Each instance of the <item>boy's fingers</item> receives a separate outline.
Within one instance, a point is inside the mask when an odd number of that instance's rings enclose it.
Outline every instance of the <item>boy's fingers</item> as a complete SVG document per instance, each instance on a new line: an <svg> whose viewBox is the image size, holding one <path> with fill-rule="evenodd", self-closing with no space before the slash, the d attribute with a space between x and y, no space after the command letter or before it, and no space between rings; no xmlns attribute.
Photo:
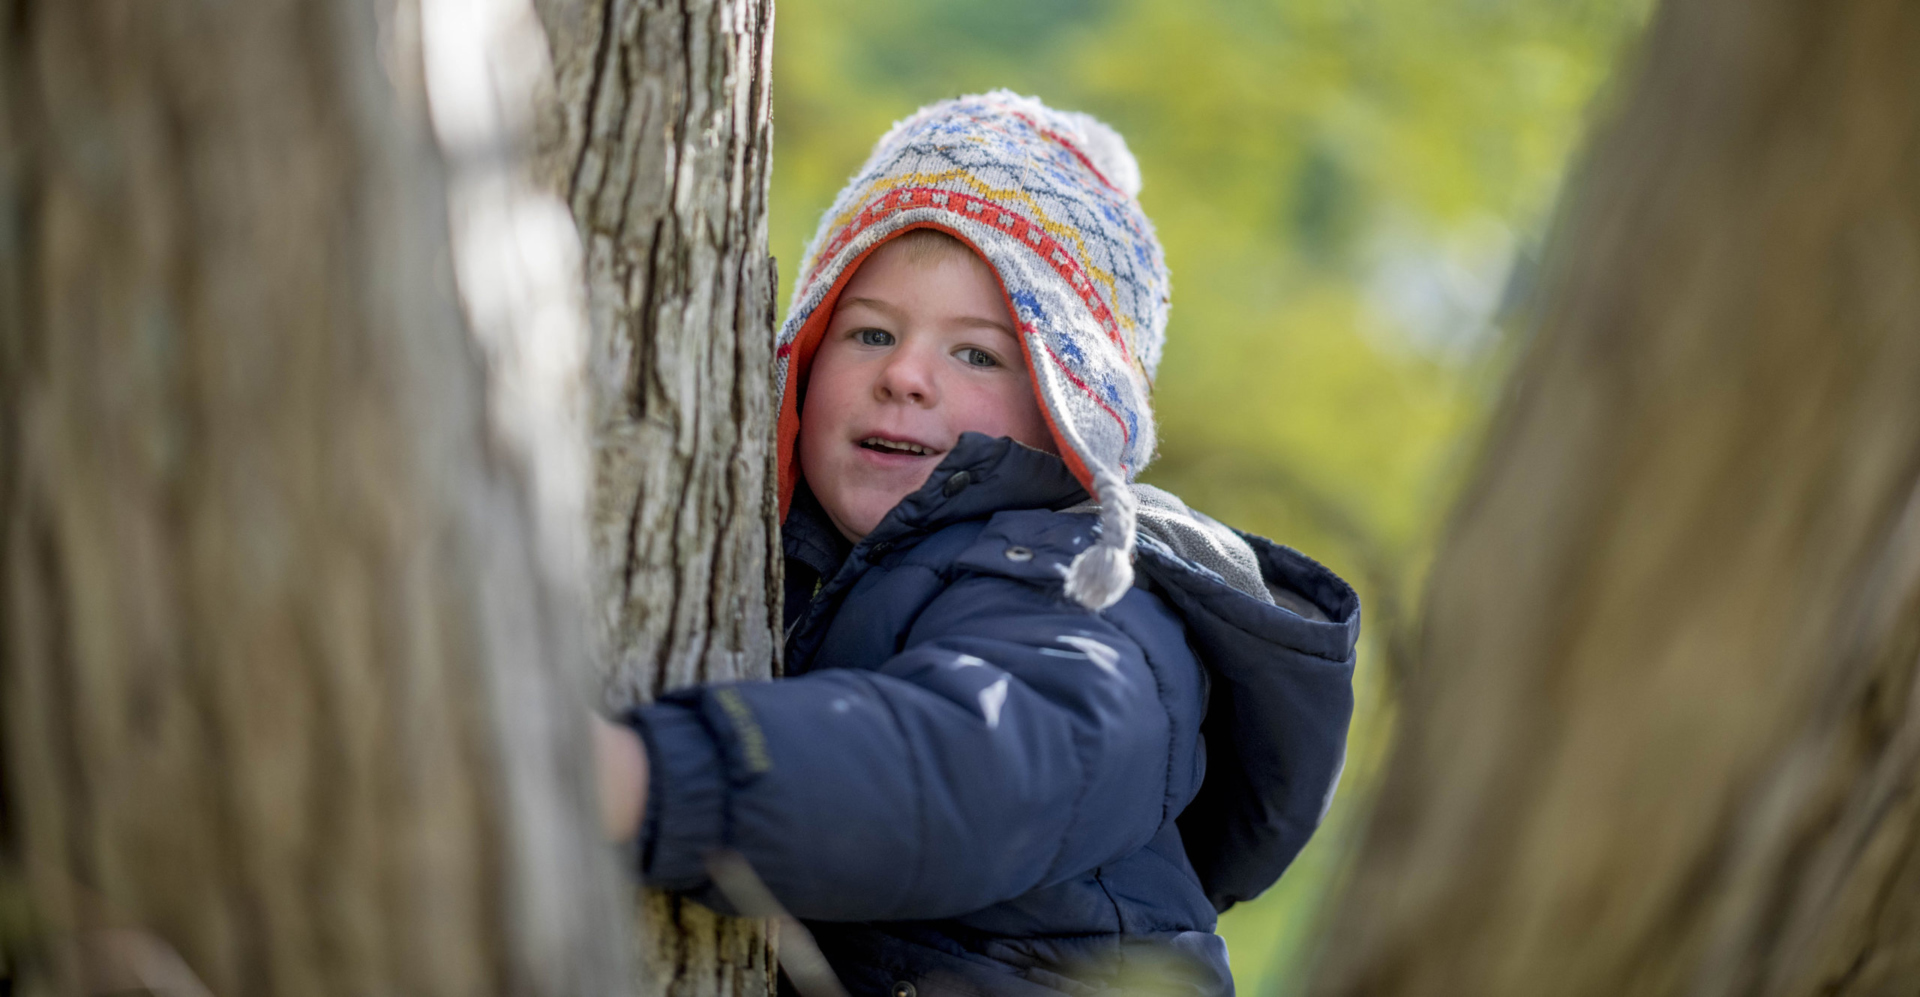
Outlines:
<svg viewBox="0 0 1920 997"><path fill-rule="evenodd" d="M637 733L594 715L593 723L596 770L602 828L609 841L626 842L637 835L646 800L648 768L644 746Z"/></svg>

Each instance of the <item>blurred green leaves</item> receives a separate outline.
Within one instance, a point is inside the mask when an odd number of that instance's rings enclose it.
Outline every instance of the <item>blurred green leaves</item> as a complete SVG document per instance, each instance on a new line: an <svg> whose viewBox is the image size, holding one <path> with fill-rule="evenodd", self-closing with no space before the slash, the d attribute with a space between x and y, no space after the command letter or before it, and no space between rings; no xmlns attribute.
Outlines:
<svg viewBox="0 0 1920 997"><path fill-rule="evenodd" d="M1318 909L1333 884L1390 727L1390 668L1408 666L1420 576L1502 372L1501 308L1514 297L1590 108L1623 42L1645 16L1641 0L788 0L779 6L774 75L775 150L770 238L787 288L820 214L890 123L930 100L1002 86L1104 118L1126 136L1145 176L1142 200L1166 247L1175 287L1168 345L1155 387L1162 456L1144 476L1225 521L1302 549L1349 578L1361 592L1367 620L1358 680L1361 696L1345 786L1324 831L1276 889L1222 918L1243 994L1289 993L1300 981Z"/></svg>

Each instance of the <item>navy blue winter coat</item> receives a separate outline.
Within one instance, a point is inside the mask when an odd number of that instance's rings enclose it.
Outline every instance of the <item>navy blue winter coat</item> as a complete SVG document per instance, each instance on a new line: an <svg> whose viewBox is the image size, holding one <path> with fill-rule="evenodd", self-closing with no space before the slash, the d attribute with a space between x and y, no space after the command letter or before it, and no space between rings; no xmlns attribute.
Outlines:
<svg viewBox="0 0 1920 997"><path fill-rule="evenodd" d="M1095 535L1095 515L1061 511L1088 499L1060 459L1003 439L966 434L927 481L857 545L847 545L803 492L786 522L789 620L785 679L698 687L670 694L631 716L649 748L653 779L639 847L644 879L726 910L708 882L702 859L716 847L741 852L788 910L805 921L854 997L906 994L1082 995L1109 992L1135 972L1151 971L1182 994L1231 995L1224 943L1212 933L1217 912L1270 886L1319 824L1343 759L1359 602L1346 584L1301 554L1248 536L1270 589L1305 615L1250 596L1142 533L1135 589L1099 614L1063 598L1063 568Z"/></svg>

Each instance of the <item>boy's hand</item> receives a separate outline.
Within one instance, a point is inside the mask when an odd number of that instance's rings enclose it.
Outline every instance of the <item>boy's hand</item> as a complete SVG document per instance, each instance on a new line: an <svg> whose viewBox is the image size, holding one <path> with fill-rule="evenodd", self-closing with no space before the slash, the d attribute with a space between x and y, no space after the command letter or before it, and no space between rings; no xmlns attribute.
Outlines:
<svg viewBox="0 0 1920 997"><path fill-rule="evenodd" d="M648 762L643 742L636 733L626 727L613 724L594 714L592 720L596 774L603 832L613 842L627 842L637 835L645 808L648 786Z"/></svg>

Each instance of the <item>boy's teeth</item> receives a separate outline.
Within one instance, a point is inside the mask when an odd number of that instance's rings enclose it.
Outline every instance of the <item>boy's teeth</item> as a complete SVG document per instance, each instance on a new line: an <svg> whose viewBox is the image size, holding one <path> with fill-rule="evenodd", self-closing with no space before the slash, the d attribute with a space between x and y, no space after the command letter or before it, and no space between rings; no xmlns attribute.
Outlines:
<svg viewBox="0 0 1920 997"><path fill-rule="evenodd" d="M931 449L913 443L887 440L879 437L870 437L862 441L861 445L923 455L931 453Z"/></svg>

